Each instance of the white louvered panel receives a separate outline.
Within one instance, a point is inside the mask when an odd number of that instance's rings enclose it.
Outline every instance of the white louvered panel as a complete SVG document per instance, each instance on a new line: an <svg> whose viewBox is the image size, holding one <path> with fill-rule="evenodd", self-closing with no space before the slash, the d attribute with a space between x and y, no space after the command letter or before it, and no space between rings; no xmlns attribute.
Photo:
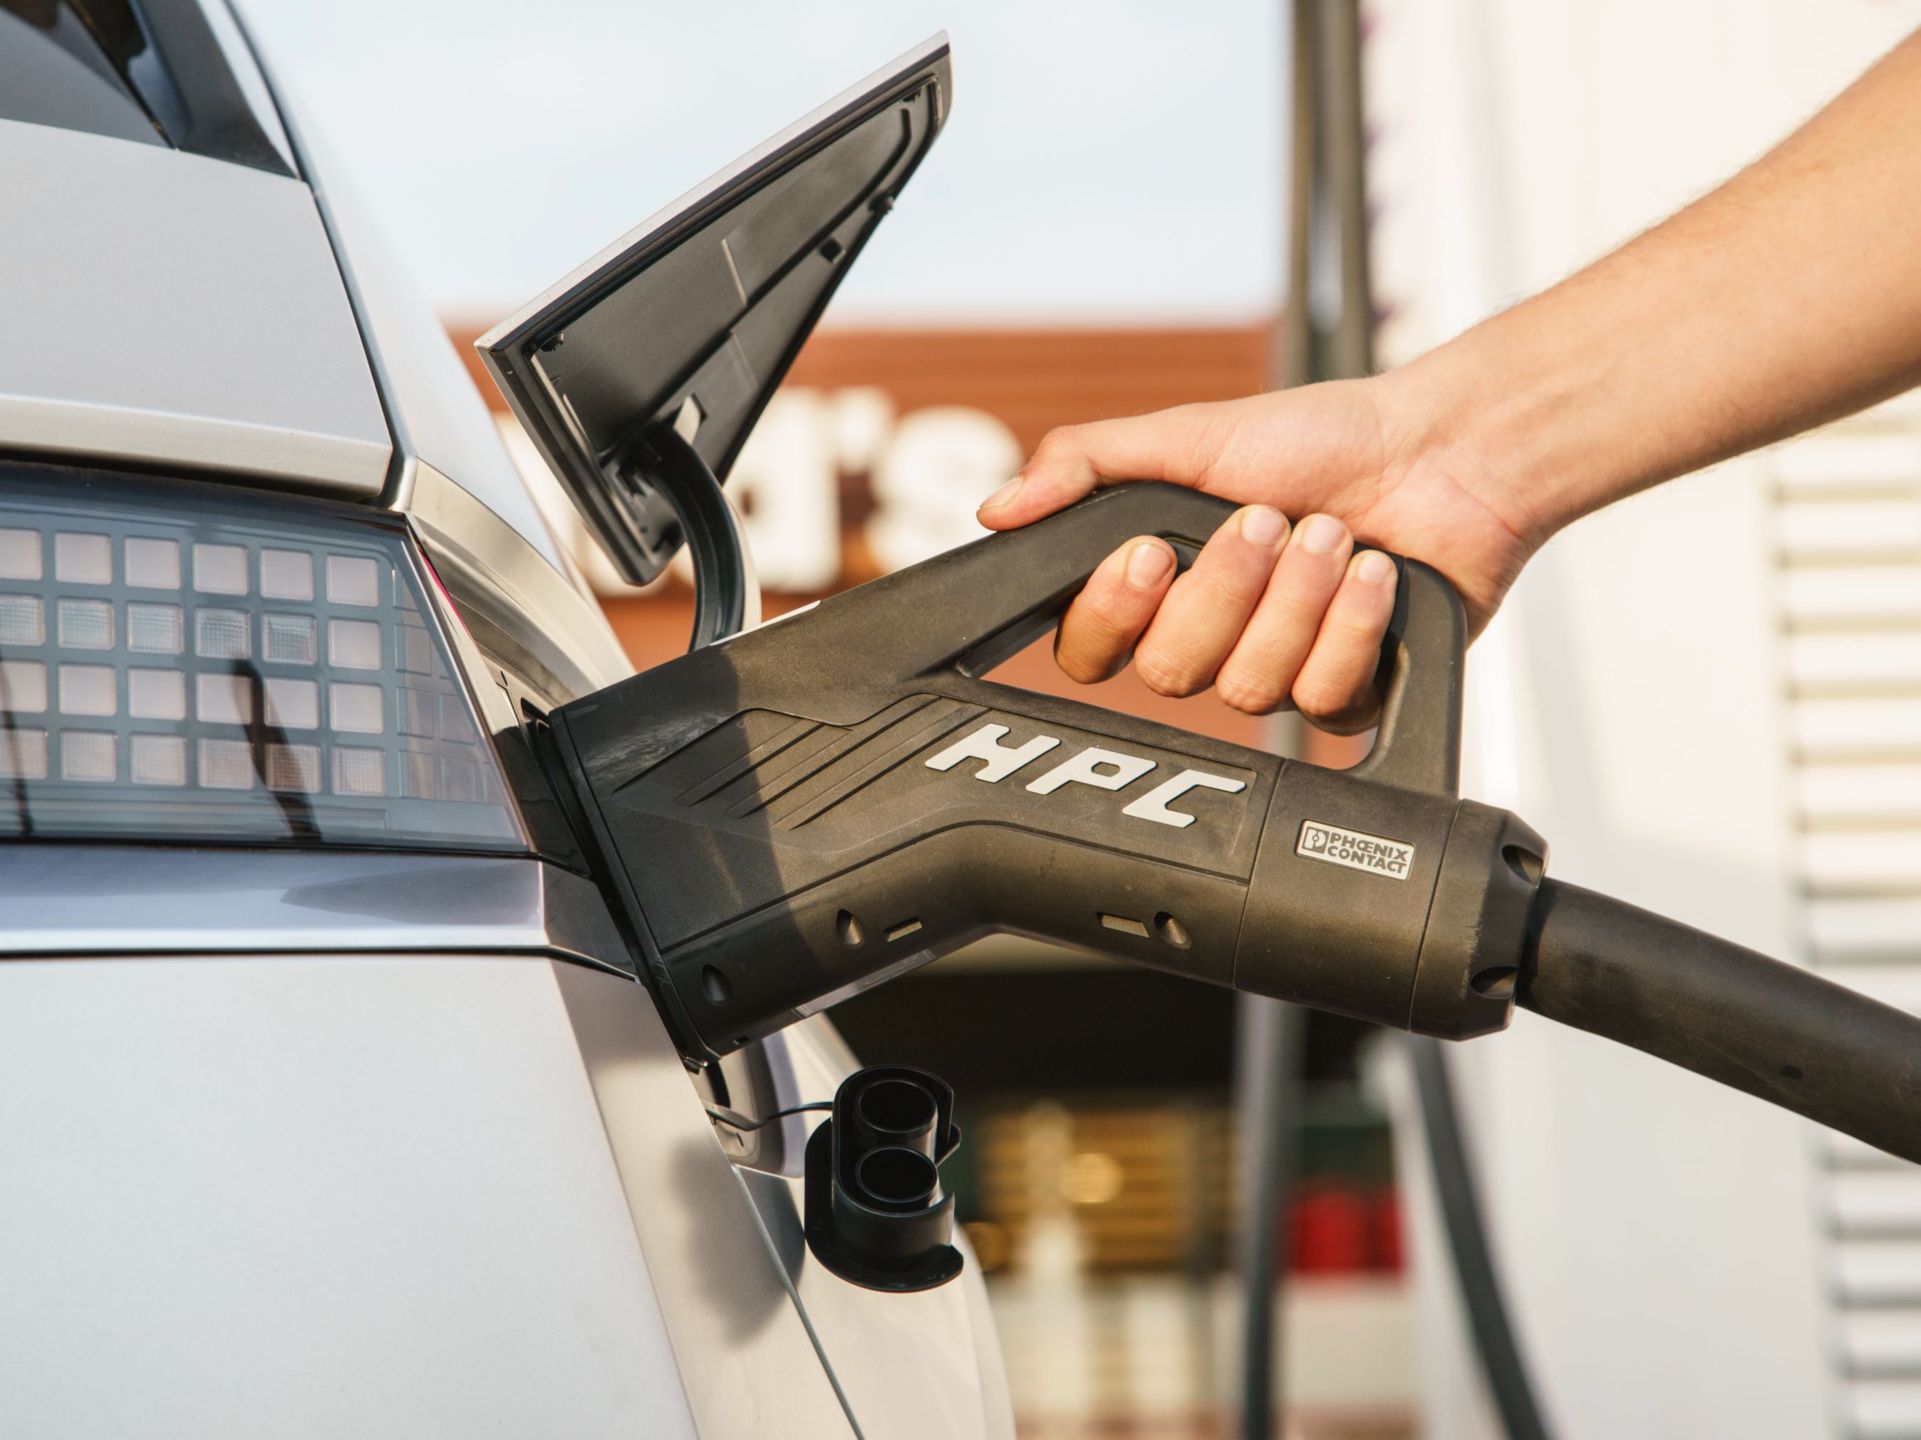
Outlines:
<svg viewBox="0 0 1921 1440"><path fill-rule="evenodd" d="M1921 698L1862 697L1842 699L1810 699L1791 702L1788 707L1788 731L1802 763L1831 759L1874 759L1889 756L1913 756L1921 760Z"/></svg>
<svg viewBox="0 0 1921 1440"><path fill-rule="evenodd" d="M1921 1306L1921 1240L1843 1240L1832 1246L1833 1290L1841 1306L1880 1307L1892 1305Z"/></svg>
<svg viewBox="0 0 1921 1440"><path fill-rule="evenodd" d="M1838 1235L1863 1238L1921 1238L1921 1167L1907 1166L1888 1171L1837 1171L1830 1174L1828 1213Z"/></svg>
<svg viewBox="0 0 1921 1440"><path fill-rule="evenodd" d="M1910 821L1921 832L1921 760L1906 764L1804 764L1794 776L1794 792L1797 809L1805 823L1818 828L1844 827L1850 824L1883 824L1892 820Z"/></svg>
<svg viewBox="0 0 1921 1440"><path fill-rule="evenodd" d="M1840 1358L1848 1373L1856 1377L1921 1379L1921 1308L1910 1306L1893 1306L1844 1313L1838 1339Z"/></svg>
<svg viewBox="0 0 1921 1440"><path fill-rule="evenodd" d="M1800 852L1803 879L1814 895L1859 892L1921 892L1921 831L1904 827L1863 830L1817 831L1803 835Z"/></svg>
<svg viewBox="0 0 1921 1440"><path fill-rule="evenodd" d="M1825 562L1853 557L1868 559L1921 548L1921 507L1906 499L1858 499L1808 500L1785 498L1780 502L1778 535L1783 555L1789 561Z"/></svg>
<svg viewBox="0 0 1921 1440"><path fill-rule="evenodd" d="M1770 456L1776 493L1782 677L1799 845L1796 852L1810 960L1829 977L1891 1005L1921 1014L1921 408L1911 399L1780 448ZM1842 1136L1822 1131L1816 1141L1824 1175L1819 1212L1828 1243L1840 1417L1845 1433L1860 1440L1921 1440L1921 1169Z"/></svg>
<svg viewBox="0 0 1921 1440"><path fill-rule="evenodd" d="M1797 694L1817 694L1824 690L1858 690L1864 687L1899 687L1921 692L1921 629L1913 632L1896 631L1844 632L1820 631L1791 636L1786 643L1785 656L1788 678Z"/></svg>
<svg viewBox="0 0 1921 1440"><path fill-rule="evenodd" d="M1888 490L1911 491L1917 474L1921 474L1921 445L1913 434L1897 429L1876 430L1865 426L1852 426L1815 434L1783 448L1772 457L1775 476L1782 490L1791 496L1820 495L1837 491Z"/></svg>
<svg viewBox="0 0 1921 1440"><path fill-rule="evenodd" d="M1813 954L1831 978L1841 978L1829 967L1861 962L1909 961L1921 966L1921 899L1907 896L1826 897L1816 895L1807 902L1804 918ZM1899 965L1879 969L1872 978L1863 977L1858 989L1888 983L1890 976L1910 993L1900 1000L1876 993L1878 998L1921 1013L1921 976ZM1850 978L1842 983L1858 983Z"/></svg>
<svg viewBox="0 0 1921 1440"><path fill-rule="evenodd" d="M1874 628L1921 622L1921 565L1899 562L1883 564L1825 565L1796 566L1782 571L1783 601L1789 627L1857 625Z"/></svg>
<svg viewBox="0 0 1921 1440"><path fill-rule="evenodd" d="M1881 1380L1859 1379L1844 1385L1844 1403L1848 1434L1858 1440L1914 1440L1921 1435L1921 1380Z"/></svg>
<svg viewBox="0 0 1921 1440"><path fill-rule="evenodd" d="M1821 1131L1818 1142L1821 1155L1826 1164L1835 1169L1860 1170L1894 1170L1902 1168L1907 1163L1851 1137L1831 1131ZM1921 1297L1917 1297L1917 1303L1921 1305Z"/></svg>

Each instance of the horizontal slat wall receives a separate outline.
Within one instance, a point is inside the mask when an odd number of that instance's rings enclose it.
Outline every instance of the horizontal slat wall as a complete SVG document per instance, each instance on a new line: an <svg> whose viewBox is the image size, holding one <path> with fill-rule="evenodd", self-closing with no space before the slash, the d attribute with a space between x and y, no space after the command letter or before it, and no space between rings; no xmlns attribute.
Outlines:
<svg viewBox="0 0 1921 1440"><path fill-rule="evenodd" d="M1812 961L1836 980L1921 1014L1921 407L1904 400L1769 453L1778 503L1783 695L1788 717L1805 930ZM1816 1221L1826 1233L1833 1358L1843 1433L1869 1440L1921 1437L1921 1169L1837 1135L1823 1134Z"/></svg>

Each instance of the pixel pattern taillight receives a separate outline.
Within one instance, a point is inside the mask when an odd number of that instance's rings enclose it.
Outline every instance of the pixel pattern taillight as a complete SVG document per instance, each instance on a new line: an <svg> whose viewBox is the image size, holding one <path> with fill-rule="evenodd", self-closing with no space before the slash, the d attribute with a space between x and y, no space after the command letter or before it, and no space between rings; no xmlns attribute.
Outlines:
<svg viewBox="0 0 1921 1440"><path fill-rule="evenodd" d="M523 848L493 754L425 601L419 575L400 529L342 506L270 501L202 485L81 482L0 489L0 833Z"/></svg>

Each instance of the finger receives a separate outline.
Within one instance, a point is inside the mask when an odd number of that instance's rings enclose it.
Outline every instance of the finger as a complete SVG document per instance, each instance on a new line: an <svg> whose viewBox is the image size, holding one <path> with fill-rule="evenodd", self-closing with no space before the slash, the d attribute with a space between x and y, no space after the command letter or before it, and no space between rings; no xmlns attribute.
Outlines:
<svg viewBox="0 0 1921 1440"><path fill-rule="evenodd" d="M1164 480L1201 487L1211 461L1219 452L1223 424L1221 406L1196 403L1139 416L1059 428L1047 433L1020 474L988 498L977 513L981 523L991 529L1011 529L1052 513L1105 485L1134 480Z"/></svg>
<svg viewBox="0 0 1921 1440"><path fill-rule="evenodd" d="M1398 575L1392 559L1378 551L1364 551L1353 559L1328 609L1316 640L1293 685L1292 694L1297 709L1317 726L1339 733L1356 733L1373 723L1379 708L1374 685L1384 639L1393 611Z"/></svg>
<svg viewBox="0 0 1921 1440"><path fill-rule="evenodd" d="M1123 668L1171 584L1176 568L1175 553L1165 541L1152 537L1138 537L1117 549L1099 566L1064 615L1056 634L1055 656L1061 670L1079 683L1094 683L1109 678Z"/></svg>
<svg viewBox="0 0 1921 1440"><path fill-rule="evenodd" d="M1192 695L1207 687L1230 652L1262 595L1289 531L1286 519L1273 508L1256 504L1240 510L1209 539L1191 568L1173 583L1136 650L1135 667L1145 683L1158 693L1173 696Z"/></svg>
<svg viewBox="0 0 1921 1440"><path fill-rule="evenodd" d="M1282 554L1258 607L1220 671L1216 692L1229 706L1254 714L1267 714L1287 706L1297 677L1314 644L1329 605L1340 586L1353 544L1347 528L1330 515L1318 514L1303 518Z"/></svg>

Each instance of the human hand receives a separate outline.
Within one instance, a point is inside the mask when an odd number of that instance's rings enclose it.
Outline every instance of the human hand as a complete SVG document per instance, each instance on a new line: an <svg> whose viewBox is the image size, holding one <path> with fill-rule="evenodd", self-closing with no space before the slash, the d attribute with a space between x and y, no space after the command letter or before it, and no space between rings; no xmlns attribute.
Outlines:
<svg viewBox="0 0 1921 1440"><path fill-rule="evenodd" d="M1060 622L1056 660L1069 677L1087 684L1108 678L1132 662L1146 685L1162 695L1190 696L1212 685L1224 703L1256 715L1293 707L1322 729L1351 734L1372 724L1379 706L1373 683L1394 597L1396 568L1369 544L1422 560L1440 570L1463 595L1472 633L1479 634L1538 543L1521 508L1471 456L1439 443L1438 408L1395 375L1325 384L1060 429L1047 435L1021 474L981 506L979 521L992 530L1008 530L1032 522L1105 485L1147 479L1171 481L1246 504L1215 533L1188 571L1176 577L1174 551L1164 540L1145 536L1127 542L1098 567Z"/></svg>

